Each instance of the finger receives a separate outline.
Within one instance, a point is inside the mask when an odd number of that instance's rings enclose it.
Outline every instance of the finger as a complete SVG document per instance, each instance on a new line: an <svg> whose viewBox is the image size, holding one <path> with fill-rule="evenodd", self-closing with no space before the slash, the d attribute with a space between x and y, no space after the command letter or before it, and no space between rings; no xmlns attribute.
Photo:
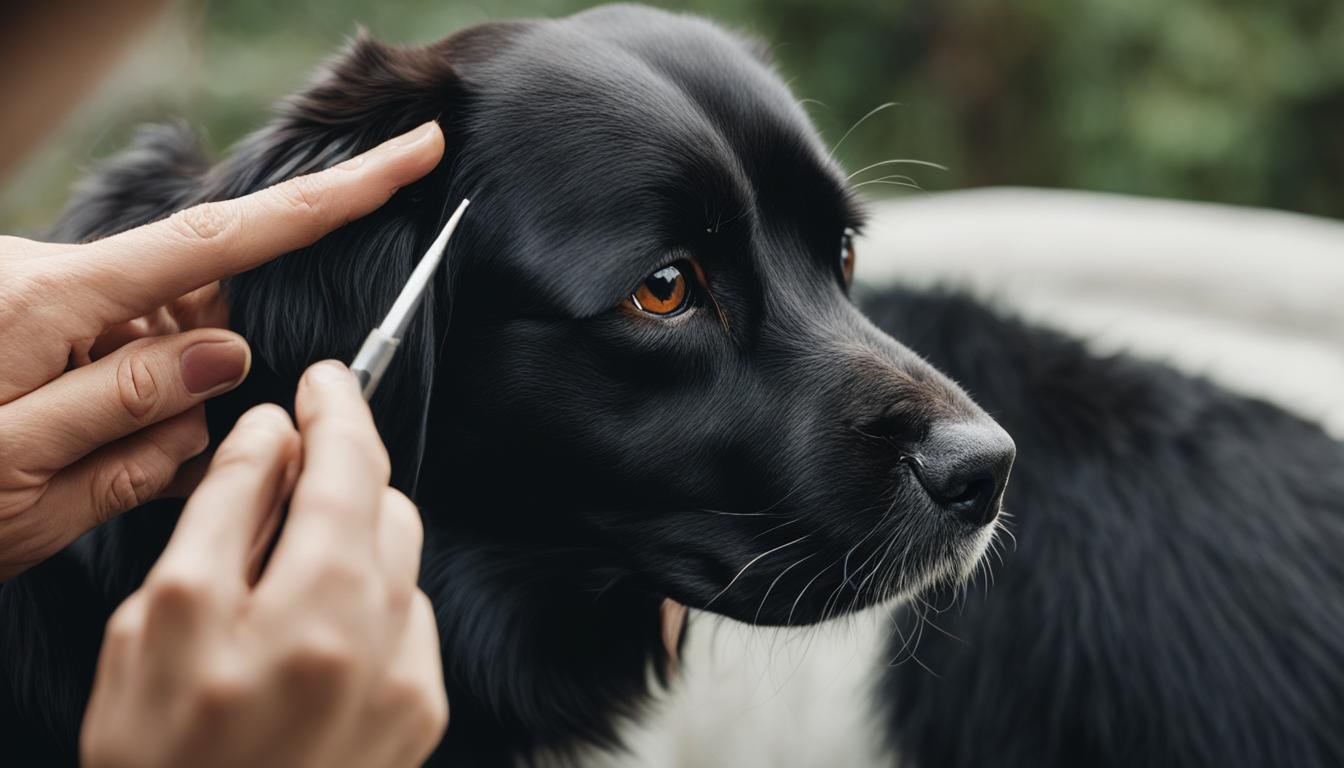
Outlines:
<svg viewBox="0 0 1344 768"><path fill-rule="evenodd" d="M164 552L151 574L211 573L224 590L237 592L245 588L249 575L249 557L258 538L264 535L266 518L277 506L284 490L284 480L299 460L300 439L287 414L276 405L261 405L246 412L216 450L209 469L190 498Z"/></svg>
<svg viewBox="0 0 1344 768"><path fill-rule="evenodd" d="M157 313L150 314L111 326L91 342L86 359L79 359L72 355L76 364L82 366L102 358L134 341L153 336L166 334L155 333L155 321Z"/></svg>
<svg viewBox="0 0 1344 768"><path fill-rule="evenodd" d="M99 360L66 373L42 387L6 405L0 412L0 434L6 434L18 462L32 472L55 472L105 444L184 411L239 384L250 368L250 351L245 341L233 332L205 329L172 336L136 341Z"/></svg>
<svg viewBox="0 0 1344 768"><path fill-rule="evenodd" d="M188 293L171 302L167 307L167 312L181 331L203 327L229 327L229 308L220 284L216 281Z"/></svg>
<svg viewBox="0 0 1344 768"><path fill-rule="evenodd" d="M431 602L425 594L417 590L413 598L406 629L401 639L401 647L390 662L387 673L388 688L395 693L384 701L384 712L380 713L390 728L396 728L406 735L404 739L393 744L399 748L393 759L377 764L398 765L420 765L441 741L449 720L449 704L444 683L437 623Z"/></svg>
<svg viewBox="0 0 1344 768"><path fill-rule="evenodd" d="M127 344L140 338L169 335L199 328L229 328L229 310L218 282L214 282L176 299L165 306L141 316L109 327L93 340L86 359L78 362L84 364L102 358Z"/></svg>
<svg viewBox="0 0 1344 768"><path fill-rule="evenodd" d="M103 634L96 677L98 681L106 680L107 685L113 688L121 688L130 684L133 678L142 643L145 614L144 602L139 595L133 593L118 606L109 618ZM96 681L95 690L100 685Z"/></svg>
<svg viewBox="0 0 1344 768"><path fill-rule="evenodd" d="M287 502L292 495L302 463L297 458L288 464L271 508L264 516L248 555L246 572L248 586L253 587L257 584L282 523Z"/></svg>
<svg viewBox="0 0 1344 768"><path fill-rule="evenodd" d="M318 552L338 553L352 565L377 567L375 546L379 505L390 474L388 455L377 433L374 422L353 375L338 361L325 361L310 367L301 380L296 399L296 415L303 443L303 469L296 486L284 532L277 547L273 567L279 569L287 560L287 550L297 542Z"/></svg>
<svg viewBox="0 0 1344 768"><path fill-rule="evenodd" d="M298 437L286 413L275 405L263 405L246 413L216 451L211 470L184 508L167 546L138 591L146 603L145 656L154 660L146 671L144 685L158 699L171 699L192 675L202 670L203 654L236 617L236 605L249 586L247 554L269 511L275 507L287 467L298 460Z"/></svg>
<svg viewBox="0 0 1344 768"><path fill-rule="evenodd" d="M379 559L386 576L394 611L402 612L407 608L418 579L423 539L423 526L418 508L401 492L387 487L383 492L383 499L379 514L377 531Z"/></svg>
<svg viewBox="0 0 1344 768"><path fill-rule="evenodd" d="M136 694L141 687L140 672L144 618L144 602L136 593L122 603L111 616L104 632L91 691L81 728L80 745L87 759L89 746L110 738L118 727L124 727L118 716L130 712Z"/></svg>
<svg viewBox="0 0 1344 768"><path fill-rule="evenodd" d="M91 356L95 360L136 339L151 336L163 336L199 328L229 328L229 309L218 282L213 282L176 299L157 309L134 319L108 327L94 342Z"/></svg>
<svg viewBox="0 0 1344 768"><path fill-rule="evenodd" d="M166 219L87 244L64 258L64 266L95 300L85 320L100 328L135 317L204 285L257 266L284 253L306 246L329 232L380 207L399 188L427 174L439 161L443 151L443 135L436 123L430 122L332 168L292 179L234 200L205 203L179 212Z"/></svg>
<svg viewBox="0 0 1344 768"><path fill-rule="evenodd" d="M60 472L52 478L46 491L33 509L34 517L50 527L43 557L50 555L88 530L153 498L170 482L180 464L203 451L209 441L203 409L198 407L106 446Z"/></svg>

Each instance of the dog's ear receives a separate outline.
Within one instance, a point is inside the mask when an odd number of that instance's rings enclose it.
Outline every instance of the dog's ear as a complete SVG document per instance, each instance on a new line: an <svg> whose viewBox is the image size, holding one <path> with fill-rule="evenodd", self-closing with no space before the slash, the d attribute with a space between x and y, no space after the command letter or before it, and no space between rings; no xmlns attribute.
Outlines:
<svg viewBox="0 0 1344 768"><path fill-rule="evenodd" d="M194 135L180 126L143 129L131 148L109 161L77 189L51 234L53 240L76 241L99 237L152 221L197 203L238 197L292 177L334 165L423 122L436 119L444 130L447 150L441 164L423 179L399 191L385 206L313 244L226 282L232 326L250 340L254 354L254 372L239 390L211 405L210 416L215 433L229 426L244 406L262 399L289 405L299 373L311 362L330 357L348 361L390 305L418 259L446 219L450 177L467 99L461 73L474 62L487 58L525 25L519 22L499 22L472 27L437 43L410 47L387 46L360 32L305 91L279 105L275 121L241 141L226 159L210 168ZM372 404L393 460L395 484L408 491L413 487L424 442L425 417L447 305L447 279L439 280L404 336L399 353Z"/></svg>
<svg viewBox="0 0 1344 768"><path fill-rule="evenodd" d="M241 396L246 399L291 397L299 374L312 362L329 357L349 361L367 334L380 321L446 217L447 171L455 158L451 139L443 162L426 177L397 193L385 206L306 247L226 282L232 326L249 340L254 354L253 380ZM450 137L462 101L448 41L428 46L394 49L360 34L310 88L283 104L275 122L244 140L233 154L213 170L211 198L229 198L334 165L420 123L437 119ZM405 334L396 357L371 405L393 459L393 482L407 492L413 490L424 445L427 412L447 305L445 281L434 284Z"/></svg>

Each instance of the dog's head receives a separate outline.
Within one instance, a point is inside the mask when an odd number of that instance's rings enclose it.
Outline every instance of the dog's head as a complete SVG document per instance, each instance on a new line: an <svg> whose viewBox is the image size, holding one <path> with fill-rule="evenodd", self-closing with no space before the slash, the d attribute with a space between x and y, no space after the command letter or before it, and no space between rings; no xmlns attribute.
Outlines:
<svg viewBox="0 0 1344 768"><path fill-rule="evenodd" d="M365 220L232 283L234 322L252 339L258 359L288 377L319 356L350 357L458 199L474 201L449 248L450 268L375 403L404 484L458 489L452 509L429 506L427 523L577 547L678 601L758 623L805 623L967 573L988 544L1013 456L1013 441L955 384L866 320L849 300L861 213L841 171L786 87L752 46L702 20L618 5L560 20L487 24L425 48L393 49L362 39L271 128L247 141L231 160L232 193L335 162L421 120L439 117L450 147L441 167Z"/></svg>

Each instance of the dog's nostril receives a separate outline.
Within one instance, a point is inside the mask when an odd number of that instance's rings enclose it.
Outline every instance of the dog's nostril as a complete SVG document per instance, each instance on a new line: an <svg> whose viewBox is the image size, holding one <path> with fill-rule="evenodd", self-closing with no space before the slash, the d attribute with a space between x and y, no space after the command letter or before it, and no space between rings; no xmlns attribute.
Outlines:
<svg viewBox="0 0 1344 768"><path fill-rule="evenodd" d="M932 430L917 458L902 457L920 484L935 503L964 522L979 527L992 522L998 514L1002 497L1015 455L1015 446L1010 437L995 422L987 420L945 425Z"/></svg>
<svg viewBox="0 0 1344 768"><path fill-rule="evenodd" d="M995 498L995 482L990 476L984 475L959 483L948 489L945 496L940 497L931 493L935 501L952 513L973 524L982 525L993 519L990 507L997 502Z"/></svg>

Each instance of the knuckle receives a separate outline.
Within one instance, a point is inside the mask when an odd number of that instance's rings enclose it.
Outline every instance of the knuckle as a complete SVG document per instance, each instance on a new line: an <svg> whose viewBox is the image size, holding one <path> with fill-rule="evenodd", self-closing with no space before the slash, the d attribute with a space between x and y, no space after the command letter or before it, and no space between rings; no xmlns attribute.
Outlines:
<svg viewBox="0 0 1344 768"><path fill-rule="evenodd" d="M214 722L247 706L251 697L253 687L250 679L234 670L215 667L208 667L199 677L194 691L193 706L198 719L204 722Z"/></svg>
<svg viewBox="0 0 1344 768"><path fill-rule="evenodd" d="M411 584L404 584L398 580L390 583L387 588L387 602L389 611L396 615L404 615L409 611L414 603L415 594L418 590Z"/></svg>
<svg viewBox="0 0 1344 768"><path fill-rule="evenodd" d="M123 356L116 366L115 375L115 388L118 401L124 410L137 422L150 419L162 401L162 386L144 351L134 350Z"/></svg>
<svg viewBox="0 0 1344 768"><path fill-rule="evenodd" d="M344 559L327 557L314 568L314 579L323 590L335 594L347 595L354 599L359 599L372 593L374 578L372 569L353 564Z"/></svg>
<svg viewBox="0 0 1344 768"><path fill-rule="evenodd" d="M160 613L178 616L195 612L208 603L211 598L211 587L209 579L202 575L178 570L153 574L146 582L144 590L147 607L151 613Z"/></svg>
<svg viewBox="0 0 1344 768"><path fill-rule="evenodd" d="M169 219L169 223L176 232L189 243L197 245L210 245L222 240L230 228L232 217L226 205L221 203L204 203L174 213Z"/></svg>
<svg viewBox="0 0 1344 768"><path fill-rule="evenodd" d="M415 712L421 708L423 697L416 680L405 674L392 673L386 676L379 687L377 696L375 700L377 706L387 712L403 714Z"/></svg>
<svg viewBox="0 0 1344 768"><path fill-rule="evenodd" d="M113 613L106 626L104 637L104 646L108 652L123 652L139 640L143 632L143 623L140 612L132 609L129 600Z"/></svg>
<svg viewBox="0 0 1344 768"><path fill-rule="evenodd" d="M406 724L409 731L431 746L441 738L449 722L449 703L441 680L414 680L396 681L394 689L387 691L383 700L388 714L395 714L397 720Z"/></svg>
<svg viewBox="0 0 1344 768"><path fill-rule="evenodd" d="M107 469L94 474L93 504L96 522L102 524L116 515L144 504L159 490L160 480L137 461L127 461L110 465Z"/></svg>
<svg viewBox="0 0 1344 768"><path fill-rule="evenodd" d="M296 177L282 183L275 188L280 199L290 208L297 212L307 214L320 210L324 197L324 190L319 180L310 175Z"/></svg>
<svg viewBox="0 0 1344 768"><path fill-rule="evenodd" d="M422 542L424 533L423 522L418 507L400 491L389 487L384 492L384 512L389 523L398 527L402 532L411 535L416 542Z"/></svg>
<svg viewBox="0 0 1344 768"><path fill-rule="evenodd" d="M282 656L279 664L280 672L288 682L308 688L339 689L349 684L357 671L358 657L354 650L352 642L341 633L314 625L303 633Z"/></svg>
<svg viewBox="0 0 1344 768"><path fill-rule="evenodd" d="M439 733L446 726L448 714L447 697L438 681L402 674L391 674L382 682L377 699L377 706L389 715L395 715L397 720L412 723L414 730L421 734Z"/></svg>
<svg viewBox="0 0 1344 768"><path fill-rule="evenodd" d="M372 615L382 611L385 591L379 569L371 562L362 562L362 558L350 558L339 554L342 545L336 535L319 527L309 526L303 530L303 538L291 551L292 561L302 564L301 571L294 579L293 586L296 591L317 604L351 607L356 606L367 614Z"/></svg>

